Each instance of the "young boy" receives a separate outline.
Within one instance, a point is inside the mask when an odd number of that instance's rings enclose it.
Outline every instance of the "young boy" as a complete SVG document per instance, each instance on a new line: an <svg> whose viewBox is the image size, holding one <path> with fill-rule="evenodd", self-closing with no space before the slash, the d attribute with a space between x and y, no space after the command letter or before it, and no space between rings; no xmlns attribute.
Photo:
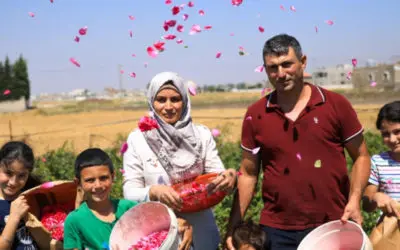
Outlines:
<svg viewBox="0 0 400 250"><path fill-rule="evenodd" d="M247 222L243 222L236 227L233 232L232 237L232 242L235 250L257 250L270 249L266 247L266 235L262 228L258 225L254 224L251 220Z"/></svg>
<svg viewBox="0 0 400 250"><path fill-rule="evenodd" d="M110 158L103 150L96 148L90 148L80 153L75 162L75 180L83 192L86 200L74 211L67 216L64 226L64 249L107 249L111 232L118 219L128 210L138 203L131 201L122 199L116 200L110 198L110 193L114 177L114 168Z"/></svg>
<svg viewBox="0 0 400 250"><path fill-rule="evenodd" d="M395 101L385 105L380 109L376 123L377 130L380 130L383 141L383 143L391 150L377 155L373 155L371 159L371 174L369 179L369 183L366 189L365 188L363 207L365 211L370 212L374 211L377 207L382 210L385 214L395 215L400 219L400 211L397 203L400 202L400 101Z"/></svg>

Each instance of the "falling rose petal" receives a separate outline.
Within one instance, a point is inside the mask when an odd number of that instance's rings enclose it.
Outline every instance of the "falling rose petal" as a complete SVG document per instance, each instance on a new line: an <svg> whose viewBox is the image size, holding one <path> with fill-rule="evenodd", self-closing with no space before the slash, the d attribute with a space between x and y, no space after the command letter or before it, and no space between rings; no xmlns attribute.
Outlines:
<svg viewBox="0 0 400 250"><path fill-rule="evenodd" d="M296 157L300 162L302 159L301 154L299 153L298 154L297 152Z"/></svg>
<svg viewBox="0 0 400 250"><path fill-rule="evenodd" d="M165 23L164 23L163 28L166 32L167 31L169 30L169 26Z"/></svg>
<svg viewBox="0 0 400 250"><path fill-rule="evenodd" d="M199 10L199 14L200 16L204 16L205 14L206 13L202 10Z"/></svg>
<svg viewBox="0 0 400 250"><path fill-rule="evenodd" d="M376 87L377 83L374 81L370 83L371 88L372 87Z"/></svg>
<svg viewBox="0 0 400 250"><path fill-rule="evenodd" d="M219 130L215 128L211 130L211 133L213 137L219 137L221 133L220 130Z"/></svg>
<svg viewBox="0 0 400 250"><path fill-rule="evenodd" d="M43 163L47 162L47 159L44 157L42 157L41 160Z"/></svg>
<svg viewBox="0 0 400 250"><path fill-rule="evenodd" d="M125 174L125 170L123 169L119 169L120 172L123 176Z"/></svg>
<svg viewBox="0 0 400 250"><path fill-rule="evenodd" d="M75 35L74 40L75 42L79 42L80 41L80 37L76 36Z"/></svg>
<svg viewBox="0 0 400 250"><path fill-rule="evenodd" d="M259 73L263 72L264 68L264 66L262 65L257 67L254 69L254 71Z"/></svg>
<svg viewBox="0 0 400 250"><path fill-rule="evenodd" d="M358 61L355 57L354 59L353 57L352 62L353 67L356 67L358 62Z"/></svg>
<svg viewBox="0 0 400 250"><path fill-rule="evenodd" d="M261 92L261 96L265 96L267 92L267 89L265 88L263 88Z"/></svg>
<svg viewBox="0 0 400 250"><path fill-rule="evenodd" d="M129 33L129 34L132 39L133 34L132 30L130 30Z"/></svg>
<svg viewBox="0 0 400 250"><path fill-rule="evenodd" d="M195 86L192 86L188 88L188 90L190 94L190 95L195 96L196 96L197 93L196 88Z"/></svg>
<svg viewBox="0 0 400 250"><path fill-rule="evenodd" d="M262 26L259 26L258 29L262 34L265 30Z"/></svg>
<svg viewBox="0 0 400 250"><path fill-rule="evenodd" d="M208 30L212 29L212 26L208 25L206 25L205 27L204 25L204 30Z"/></svg>
<svg viewBox="0 0 400 250"><path fill-rule="evenodd" d="M177 28L178 33L179 32L183 32L184 30L184 26L182 25L178 25Z"/></svg>
<svg viewBox="0 0 400 250"><path fill-rule="evenodd" d="M177 21L175 20L167 20L163 23L170 27L174 27L176 25Z"/></svg>
<svg viewBox="0 0 400 250"><path fill-rule="evenodd" d="M231 0L231 4L234 6L238 6L242 4L243 0Z"/></svg>
<svg viewBox="0 0 400 250"><path fill-rule="evenodd" d="M179 6L182 11L186 5L185 3L181 4Z"/></svg>
<svg viewBox="0 0 400 250"><path fill-rule="evenodd" d="M318 33L318 27L317 26L313 27L315 28L315 32Z"/></svg>
<svg viewBox="0 0 400 250"><path fill-rule="evenodd" d="M161 37L162 39L169 40L174 40L176 37L176 35L168 34L169 35L165 35Z"/></svg>
<svg viewBox="0 0 400 250"><path fill-rule="evenodd" d="M50 182L46 182L42 184L41 183L41 188L46 189L48 189L54 187L54 184L51 180Z"/></svg>
<svg viewBox="0 0 400 250"><path fill-rule="evenodd" d="M120 70L120 73L123 74L124 74L124 70Z"/></svg>
<svg viewBox="0 0 400 250"><path fill-rule="evenodd" d="M35 14L32 12L28 12L28 15L33 18L34 16L35 18Z"/></svg>
<svg viewBox="0 0 400 250"><path fill-rule="evenodd" d="M177 44L182 44L183 42L183 40L181 39L179 39L177 40L176 41Z"/></svg>
<svg viewBox="0 0 400 250"><path fill-rule="evenodd" d="M290 10L294 12L296 12L296 8L292 5L291 7L290 5Z"/></svg>
<svg viewBox="0 0 400 250"><path fill-rule="evenodd" d="M320 161L319 159L315 161L314 166L316 168L321 168L322 166L321 159Z"/></svg>
<svg viewBox="0 0 400 250"><path fill-rule="evenodd" d="M174 6L171 10L173 15L177 15L180 11L180 7L178 6Z"/></svg>
<svg viewBox="0 0 400 250"><path fill-rule="evenodd" d="M222 53L221 52L217 52L216 57L217 59L221 57Z"/></svg>
<svg viewBox="0 0 400 250"><path fill-rule="evenodd" d="M165 43L160 41L152 45L159 51L163 51L164 49L164 47Z"/></svg>
<svg viewBox="0 0 400 250"><path fill-rule="evenodd" d="M86 26L84 27L79 29L79 34L83 36L84 35L86 35L88 27Z"/></svg>
<svg viewBox="0 0 400 250"><path fill-rule="evenodd" d="M194 3L191 1L188 2L188 7L194 7Z"/></svg>
<svg viewBox="0 0 400 250"><path fill-rule="evenodd" d="M334 24L335 23L331 20L328 20L324 22L329 25L330 25L330 26Z"/></svg>
<svg viewBox="0 0 400 250"><path fill-rule="evenodd" d="M280 9L283 11L285 11L286 10L284 6L282 5L280 5Z"/></svg>
<svg viewBox="0 0 400 250"><path fill-rule="evenodd" d="M351 80L352 74L352 73L350 70L348 73L347 71L346 78L347 80Z"/></svg>
<svg viewBox="0 0 400 250"><path fill-rule="evenodd" d="M134 20L136 18L134 16L130 15L128 16L130 20Z"/></svg>
<svg viewBox="0 0 400 250"><path fill-rule="evenodd" d="M148 64L146 61L144 64L145 69L146 67L147 69Z"/></svg>
<svg viewBox="0 0 400 250"><path fill-rule="evenodd" d="M165 4L169 5L167 4L172 4L172 0L166 0L165 3Z"/></svg>
<svg viewBox="0 0 400 250"><path fill-rule="evenodd" d="M239 50L242 51L244 51L244 47L243 46L239 46Z"/></svg>
<svg viewBox="0 0 400 250"><path fill-rule="evenodd" d="M4 96L11 94L11 91L9 89L5 89L7 90L4 90L3 95L6 95Z"/></svg>
<svg viewBox="0 0 400 250"><path fill-rule="evenodd" d="M52 3L55 1L51 0L49 1Z"/></svg>
<svg viewBox="0 0 400 250"><path fill-rule="evenodd" d="M71 60L69 61L75 65L75 66L80 67L80 65L76 59L71 57L69 60Z"/></svg>
<svg viewBox="0 0 400 250"><path fill-rule="evenodd" d="M245 120L250 121L252 120L252 116L247 116L245 119Z"/></svg>
<svg viewBox="0 0 400 250"><path fill-rule="evenodd" d="M182 17L185 22L188 18L190 16L188 14L184 14Z"/></svg>
<svg viewBox="0 0 400 250"><path fill-rule="evenodd" d="M258 148L252 149L252 154L256 155L260 150L260 147L256 147Z"/></svg>
<svg viewBox="0 0 400 250"><path fill-rule="evenodd" d="M132 72L128 75L131 76L129 77L136 78L136 73Z"/></svg>
<svg viewBox="0 0 400 250"><path fill-rule="evenodd" d="M135 57L136 57L136 54L133 54L130 56Z"/></svg>
<svg viewBox="0 0 400 250"><path fill-rule="evenodd" d="M243 175L241 171L239 169L237 172L237 176L239 176Z"/></svg>
<svg viewBox="0 0 400 250"><path fill-rule="evenodd" d="M124 142L121 146L120 150L120 154L123 154L127 151L128 147L128 143L126 142Z"/></svg>
<svg viewBox="0 0 400 250"><path fill-rule="evenodd" d="M190 35L194 35L194 34L202 32L201 31L201 29L200 25L196 25L196 24L192 26L191 29L189 33Z"/></svg>
<svg viewBox="0 0 400 250"><path fill-rule="evenodd" d="M234 33L231 33L228 35L233 36L234 36Z"/></svg>
<svg viewBox="0 0 400 250"><path fill-rule="evenodd" d="M158 51L156 50L152 47L148 47L147 50L148 55L153 58L154 58L158 55Z"/></svg>

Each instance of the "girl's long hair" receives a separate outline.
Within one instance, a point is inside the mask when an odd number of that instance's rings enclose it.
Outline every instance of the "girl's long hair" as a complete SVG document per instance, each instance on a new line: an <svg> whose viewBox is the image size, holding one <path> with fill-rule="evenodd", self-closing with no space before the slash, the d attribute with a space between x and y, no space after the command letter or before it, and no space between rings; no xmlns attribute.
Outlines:
<svg viewBox="0 0 400 250"><path fill-rule="evenodd" d="M4 144L0 150L0 167L8 168L14 161L19 161L29 172L28 180L25 185L20 192L27 190L36 186L40 185L42 183L38 177L32 175L33 170L35 161L33 151L28 145L23 142L19 141L10 141Z"/></svg>

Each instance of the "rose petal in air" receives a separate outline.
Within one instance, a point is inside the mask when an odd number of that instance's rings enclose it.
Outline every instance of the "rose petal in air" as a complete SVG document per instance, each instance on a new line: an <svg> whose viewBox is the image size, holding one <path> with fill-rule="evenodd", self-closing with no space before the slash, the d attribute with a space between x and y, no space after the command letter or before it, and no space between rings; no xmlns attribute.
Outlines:
<svg viewBox="0 0 400 250"><path fill-rule="evenodd" d="M148 64L146 61L144 64L145 69L146 67L147 69Z"/></svg>
<svg viewBox="0 0 400 250"><path fill-rule="evenodd" d="M243 0L231 0L231 4L234 6L238 6L242 4Z"/></svg>
<svg viewBox="0 0 400 250"><path fill-rule="evenodd" d="M351 80L352 74L352 73L350 70L346 75L346 79L349 80Z"/></svg>
<svg viewBox="0 0 400 250"><path fill-rule="evenodd" d="M71 60L69 61L75 65L75 66L80 67L80 65L76 59L71 57L69 60Z"/></svg>
<svg viewBox="0 0 400 250"><path fill-rule="evenodd" d="M120 154L124 154L127 150L128 149L128 145L127 142L124 142L121 146L120 150Z"/></svg>
<svg viewBox="0 0 400 250"><path fill-rule="evenodd" d="M84 27L79 29L79 34L83 36L84 35L86 35L88 27L86 26Z"/></svg>
<svg viewBox="0 0 400 250"><path fill-rule="evenodd" d="M176 35L168 34L169 35L165 35L161 37L162 39L169 40L174 40L176 37Z"/></svg>
<svg viewBox="0 0 400 250"><path fill-rule="evenodd" d="M182 17L185 22L188 18L190 16L188 14L184 14Z"/></svg>
<svg viewBox="0 0 400 250"><path fill-rule="evenodd" d="M183 40L181 39L177 39L176 42L178 44L182 44L183 42Z"/></svg>
<svg viewBox="0 0 400 250"><path fill-rule="evenodd" d="M290 5L290 10L294 12L296 12L296 8L292 5L291 7Z"/></svg>
<svg viewBox="0 0 400 250"><path fill-rule="evenodd" d="M215 128L211 130L211 133L213 137L219 137L221 133L220 130L219 130Z"/></svg>
<svg viewBox="0 0 400 250"><path fill-rule="evenodd" d="M212 29L212 26L208 25L206 25L205 27L204 25L204 30L208 30Z"/></svg>
<svg viewBox="0 0 400 250"><path fill-rule="evenodd" d="M335 23L331 20L327 20L326 22L325 20L325 23L331 26Z"/></svg>
<svg viewBox="0 0 400 250"><path fill-rule="evenodd" d="M128 16L130 20L134 20L136 18L134 16L130 15Z"/></svg>
<svg viewBox="0 0 400 250"><path fill-rule="evenodd" d="M234 36L234 33L231 33L228 35L233 36Z"/></svg>
<svg viewBox="0 0 400 250"><path fill-rule="evenodd" d="M263 72L264 68L264 66L262 65L258 66L254 69L254 71L259 73Z"/></svg>
<svg viewBox="0 0 400 250"><path fill-rule="evenodd" d="M217 59L221 57L222 53L221 52L217 52L216 57Z"/></svg>
<svg viewBox="0 0 400 250"><path fill-rule="evenodd" d="M125 174L125 170L123 169L119 169L120 172L123 176Z"/></svg>
<svg viewBox="0 0 400 250"><path fill-rule="evenodd" d="M153 58L154 58L158 55L158 51L156 50L152 47L148 47L147 50L148 55Z"/></svg>
<svg viewBox="0 0 400 250"><path fill-rule="evenodd" d="M237 171L237 176L241 176L242 174L242 172L241 171Z"/></svg>
<svg viewBox="0 0 400 250"><path fill-rule="evenodd" d="M170 27L174 27L176 25L177 21L175 20L168 20L163 23L167 25Z"/></svg>
<svg viewBox="0 0 400 250"><path fill-rule="evenodd" d="M358 62L358 61L355 57L354 59L353 57L352 62L353 67L356 67Z"/></svg>
<svg viewBox="0 0 400 250"><path fill-rule="evenodd" d="M180 7L178 6L174 6L171 10L173 15L177 15L180 11Z"/></svg>
<svg viewBox="0 0 400 250"><path fill-rule="evenodd" d="M252 154L256 155L260 150L260 147L256 147L258 148L252 149Z"/></svg>
<svg viewBox="0 0 400 250"><path fill-rule="evenodd" d="M28 15L31 17L35 17L35 14L32 12L28 12Z"/></svg>
<svg viewBox="0 0 400 250"><path fill-rule="evenodd" d="M159 41L159 42L153 44L153 45L158 51L162 51L166 48L164 48L165 42L163 42Z"/></svg>
<svg viewBox="0 0 400 250"><path fill-rule="evenodd" d="M132 39L133 34L132 30L130 30L129 33L129 34Z"/></svg>
<svg viewBox="0 0 400 250"><path fill-rule="evenodd" d="M193 34L199 33L201 32L201 28L200 25L195 24L194 26L193 24L189 33L191 35L195 35Z"/></svg>
<svg viewBox="0 0 400 250"><path fill-rule="evenodd" d="M76 36L75 35L74 40L75 42L79 42L80 41L80 37Z"/></svg>
<svg viewBox="0 0 400 250"><path fill-rule="evenodd" d="M184 30L184 26L182 25L178 25L176 29L177 29L178 32L183 32Z"/></svg>
<svg viewBox="0 0 400 250"><path fill-rule="evenodd" d="M188 2L188 7L194 7L194 3L191 1Z"/></svg>
<svg viewBox="0 0 400 250"><path fill-rule="evenodd" d="M129 74L130 77L135 78L136 77L136 73L132 72Z"/></svg>
<svg viewBox="0 0 400 250"><path fill-rule="evenodd" d="M165 4L169 5L167 4L172 4L172 0L166 0L165 3Z"/></svg>
<svg viewBox="0 0 400 250"><path fill-rule="evenodd" d="M47 163L47 160L44 156L43 158L42 156L41 161L45 163L46 161Z"/></svg>
<svg viewBox="0 0 400 250"><path fill-rule="evenodd" d="M11 94L11 91L9 89L5 89L7 90L4 90L3 95L6 95L4 96Z"/></svg>
<svg viewBox="0 0 400 250"><path fill-rule="evenodd" d="M244 119L248 121L252 120L252 116L248 116Z"/></svg>
<svg viewBox="0 0 400 250"><path fill-rule="evenodd" d="M315 28L315 32L318 33L318 27L317 26L313 27Z"/></svg>
<svg viewBox="0 0 400 250"><path fill-rule="evenodd" d="M49 1L52 3L55 1L51 0Z"/></svg>
<svg viewBox="0 0 400 250"><path fill-rule="evenodd" d="M189 90L190 95L195 96L196 96L197 93L196 88L195 86L191 86L188 88L188 92Z"/></svg>
<svg viewBox="0 0 400 250"><path fill-rule="evenodd" d="M199 14L200 16L204 16L205 14L204 10L199 10Z"/></svg>
<svg viewBox="0 0 400 250"><path fill-rule="evenodd" d="M258 28L261 33L262 33L266 30L261 26L259 26Z"/></svg>
<svg viewBox="0 0 400 250"><path fill-rule="evenodd" d="M286 10L284 6L282 5L280 5L280 9L283 11L285 11Z"/></svg>
<svg viewBox="0 0 400 250"><path fill-rule="evenodd" d="M370 83L371 88L372 87L376 87L377 83L374 81Z"/></svg>
<svg viewBox="0 0 400 250"><path fill-rule="evenodd" d="M296 157L300 162L302 159L301 154L299 153L298 154L297 152Z"/></svg>
<svg viewBox="0 0 400 250"><path fill-rule="evenodd" d="M54 184L51 180L50 182L46 182L42 184L41 185L40 187L44 189L48 189L54 187Z"/></svg>

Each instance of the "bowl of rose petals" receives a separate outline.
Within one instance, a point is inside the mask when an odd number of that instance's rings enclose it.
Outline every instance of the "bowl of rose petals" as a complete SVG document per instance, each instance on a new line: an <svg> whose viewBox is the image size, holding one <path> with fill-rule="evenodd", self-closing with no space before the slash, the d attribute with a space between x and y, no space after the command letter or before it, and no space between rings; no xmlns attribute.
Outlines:
<svg viewBox="0 0 400 250"><path fill-rule="evenodd" d="M173 185L172 187L180 196L183 202L182 208L179 212L196 212L207 209L214 206L223 200L227 194L226 192L218 191L213 193L209 193L210 187L210 183L219 175L216 173L208 173L210 174L201 175L190 181L187 181Z"/></svg>
<svg viewBox="0 0 400 250"><path fill-rule="evenodd" d="M157 202L144 202L135 206L129 210L118 220L113 229L110 236L109 245L111 250L120 250L124 249L133 250L157 250L178 249L179 240L177 219L173 211L164 204Z"/></svg>

